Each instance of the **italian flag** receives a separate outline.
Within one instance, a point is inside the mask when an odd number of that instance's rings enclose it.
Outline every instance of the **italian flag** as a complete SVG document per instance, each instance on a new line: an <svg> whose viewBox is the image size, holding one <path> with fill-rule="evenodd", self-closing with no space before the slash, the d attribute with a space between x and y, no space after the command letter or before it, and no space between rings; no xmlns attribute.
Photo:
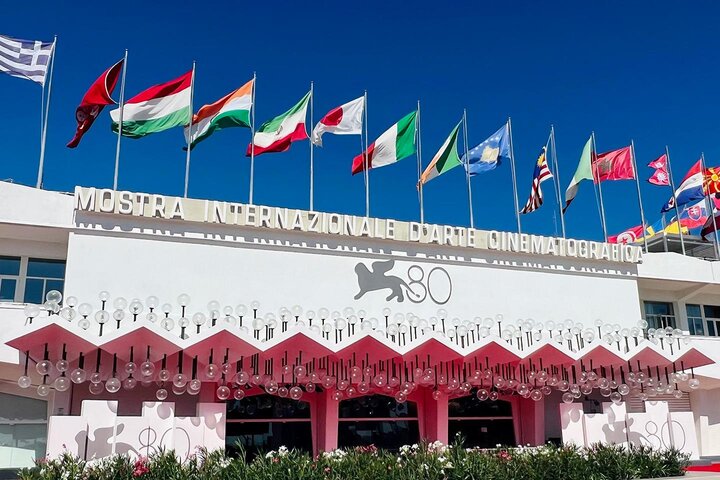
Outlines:
<svg viewBox="0 0 720 480"><path fill-rule="evenodd" d="M258 155L271 152L281 152L289 150L291 142L307 139L308 137L305 126L306 113L311 93L309 91L298 103L285 113L270 120L261 125L254 135L253 141L247 148L246 156L251 156L254 147L254 155Z"/></svg>
<svg viewBox="0 0 720 480"><path fill-rule="evenodd" d="M415 153L416 123L417 112L415 111L403 117L403 118L387 130L374 142L368 147L367 151L355 157L352 164L352 175L365 171L365 157L367 153L367 169L382 167L394 163Z"/></svg>
<svg viewBox="0 0 720 480"><path fill-rule="evenodd" d="M435 155L428 166L422 174L419 183L420 187L430 180L461 164L457 151L457 145L460 122L454 129Z"/></svg>
<svg viewBox="0 0 720 480"><path fill-rule="evenodd" d="M187 125L190 120L191 110L190 106L191 98L192 70L180 77L167 83L156 85L144 91L127 101L123 106L122 135L133 138L139 138L152 133L156 133L173 127ZM112 130L117 132L120 119L120 107L110 112L112 123Z"/></svg>
<svg viewBox="0 0 720 480"><path fill-rule="evenodd" d="M211 104L203 106L193 117L192 127L186 127L185 132L186 139L191 138L191 148L217 130L230 127L245 127L250 128L250 113L252 106L252 95L255 81L251 80L240 88Z"/></svg>

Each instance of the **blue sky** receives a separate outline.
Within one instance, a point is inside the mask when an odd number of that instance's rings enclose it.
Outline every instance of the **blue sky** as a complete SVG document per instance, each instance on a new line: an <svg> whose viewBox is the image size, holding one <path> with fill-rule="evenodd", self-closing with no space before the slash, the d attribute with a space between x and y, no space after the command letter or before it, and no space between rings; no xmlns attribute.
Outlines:
<svg viewBox="0 0 720 480"><path fill-rule="evenodd" d="M29 39L49 39L59 35L47 142L45 189L71 191L75 185L112 187L115 141L106 109L75 151L64 147L75 131L74 110L91 82L129 49L126 95L131 96L154 84L177 77L197 61L195 105L212 102L246 82L257 71L257 124L290 108L315 83L315 118L368 90L370 141L422 101L423 160L426 165L467 107L471 147L493 133L511 116L521 207L529 192L534 163L553 123L556 128L562 192L567 187L590 131L595 131L599 152L635 143L642 181L652 173L645 165L669 145L676 183L704 150L708 165L720 164L717 54L720 41L715 32L720 6L717 2L625 1L581 2L565 1L456 2L453 7L430 1L280 2L147 2L140 4L61 2L17 2L3 11L2 34ZM0 178L34 186L39 153L40 86L0 74L1 135ZM248 198L249 160L243 156L251 132L238 128L219 132L193 150L189 196L243 202ZM137 140L123 139L119 188L182 196L185 160L181 128ZM360 152L360 137L326 135L323 149L316 149L316 210L358 214L365 212L363 176L350 176L351 159ZM255 204L308 208L309 146L304 142L294 144L289 152L263 155L256 159ZM406 220L419 219L415 157L371 172L371 215ZM473 179L475 222L480 229L516 230L510 169L508 164ZM427 222L468 225L467 192L462 169L456 169L430 182L424 191ZM631 180L603 184L609 234L640 224L635 185ZM568 236L600 240L602 236L592 185L585 181L566 217ZM539 211L522 217L524 231L547 235L560 230L552 184L544 183L546 203ZM670 189L642 183L642 193L649 224L657 218Z"/></svg>

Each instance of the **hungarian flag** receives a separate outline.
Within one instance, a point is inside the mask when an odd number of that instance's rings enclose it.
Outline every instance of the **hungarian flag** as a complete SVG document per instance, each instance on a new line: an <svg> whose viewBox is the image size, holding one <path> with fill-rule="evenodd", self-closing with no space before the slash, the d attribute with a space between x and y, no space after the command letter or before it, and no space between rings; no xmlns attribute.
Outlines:
<svg viewBox="0 0 720 480"><path fill-rule="evenodd" d="M364 96L335 108L329 112L317 123L312 132L311 140L314 145L322 146L322 135L326 132L344 135L360 135L362 131L364 107Z"/></svg>
<svg viewBox="0 0 720 480"><path fill-rule="evenodd" d="M709 167L704 170L703 181L703 188L707 195L717 194L720 193L720 167Z"/></svg>
<svg viewBox="0 0 720 480"><path fill-rule="evenodd" d="M174 127L187 125L190 121L191 113L190 108L192 77L192 70L169 82L153 86L130 99L123 106L122 135L133 138L138 138ZM112 130L117 132L120 119L120 107L110 112L112 120Z"/></svg>
<svg viewBox="0 0 720 480"><path fill-rule="evenodd" d="M398 122L388 129L369 146L367 151L355 157L352 164L352 175L365 171L365 158L367 154L367 169L376 168L388 165L394 163L415 153L416 121L417 112L415 111L404 117Z"/></svg>
<svg viewBox="0 0 720 480"><path fill-rule="evenodd" d="M459 123L454 129L435 155L428 166L422 174L417 186L422 186L430 180L462 164L461 163L457 151L458 134L460 125Z"/></svg>
<svg viewBox="0 0 720 480"><path fill-rule="evenodd" d="M230 127L243 127L250 128L250 112L252 107L253 79L246 84L215 102L204 106L193 116L192 127L192 133L190 133L191 127L185 126L185 139L191 139L190 147L194 148L196 144L208 137L217 130Z"/></svg>
<svg viewBox="0 0 720 480"><path fill-rule="evenodd" d="M641 225L639 226L633 227L617 235L611 236L608 237L608 243L626 244L630 244L635 243L642 238L645 232L645 228Z"/></svg>
<svg viewBox="0 0 720 480"><path fill-rule="evenodd" d="M262 124L256 132L252 143L247 148L246 156L251 156L253 152L252 149L254 143L254 154L258 155L271 152L283 152L288 150L292 142L303 140L308 138L305 126L306 113L311 93L309 91L296 105L286 112Z"/></svg>
<svg viewBox="0 0 720 480"><path fill-rule="evenodd" d="M76 115L77 126L75 134L73 138L67 145L68 149L77 147L82 137L89 129L97 117L106 105L116 104L111 96L118 81L122 68L124 60L121 60L105 71L90 87L85 94L76 110Z"/></svg>
<svg viewBox="0 0 720 480"><path fill-rule="evenodd" d="M635 177L632 159L631 147L629 146L620 149L598 154L593 162L595 166L593 174L595 183L613 180L617 180L634 179Z"/></svg>
<svg viewBox="0 0 720 480"><path fill-rule="evenodd" d="M647 166L656 170L648 180L648 182L654 185L663 186L670 186L669 179L667 156L665 153L655 160L651 161Z"/></svg>

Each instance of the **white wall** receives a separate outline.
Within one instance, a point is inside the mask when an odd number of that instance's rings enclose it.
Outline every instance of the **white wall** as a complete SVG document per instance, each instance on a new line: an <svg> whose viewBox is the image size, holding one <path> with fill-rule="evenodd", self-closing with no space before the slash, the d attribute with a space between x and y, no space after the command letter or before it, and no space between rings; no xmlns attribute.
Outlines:
<svg viewBox="0 0 720 480"><path fill-rule="evenodd" d="M413 246L397 242L350 239L326 239L316 235L272 233L272 239L252 229L236 230L233 239L205 234L206 239L165 232L164 236L120 235L89 231L70 234L65 293L98 305L97 294L104 289L116 296L145 298L153 294L173 304L180 293L191 295L191 311L204 310L209 300L218 300L223 305L248 304L254 300L262 302L261 313L297 304L308 310L323 307L340 311L347 306L366 309L370 316L379 316L384 307L428 317L445 307L451 317L470 319L476 316L493 316L501 312L507 319L532 318L542 321L572 319L590 324L597 318L614 323L634 325L640 317L639 302L633 266L608 266L597 262L559 263L557 259L529 258L447 247ZM355 267L359 262L371 268L371 262L396 259L391 273L408 281L408 267L418 265L412 272L424 271L426 276L435 267L445 269L452 282L451 297L445 306L427 299L421 303L384 301L390 290L369 292L359 300L352 299L359 292ZM448 290L441 271L436 270L430 286L436 297L447 297ZM413 284L414 291L421 292L422 287Z"/></svg>

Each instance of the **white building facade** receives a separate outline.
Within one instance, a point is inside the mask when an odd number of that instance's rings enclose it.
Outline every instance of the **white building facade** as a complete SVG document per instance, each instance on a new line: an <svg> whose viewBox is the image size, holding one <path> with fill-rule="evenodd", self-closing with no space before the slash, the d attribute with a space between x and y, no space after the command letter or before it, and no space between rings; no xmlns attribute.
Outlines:
<svg viewBox="0 0 720 480"><path fill-rule="evenodd" d="M390 449L422 439L448 441L458 432L476 446L598 440L683 447L696 457L720 454L720 262L669 253L645 253L638 247L276 208L85 188L66 195L0 182L0 468L26 466L33 458L65 448L84 457L126 452L140 455L161 444L188 450L201 444L234 450L240 442L251 452L286 445L313 451L373 443ZM597 430L614 422L611 435Z"/></svg>

